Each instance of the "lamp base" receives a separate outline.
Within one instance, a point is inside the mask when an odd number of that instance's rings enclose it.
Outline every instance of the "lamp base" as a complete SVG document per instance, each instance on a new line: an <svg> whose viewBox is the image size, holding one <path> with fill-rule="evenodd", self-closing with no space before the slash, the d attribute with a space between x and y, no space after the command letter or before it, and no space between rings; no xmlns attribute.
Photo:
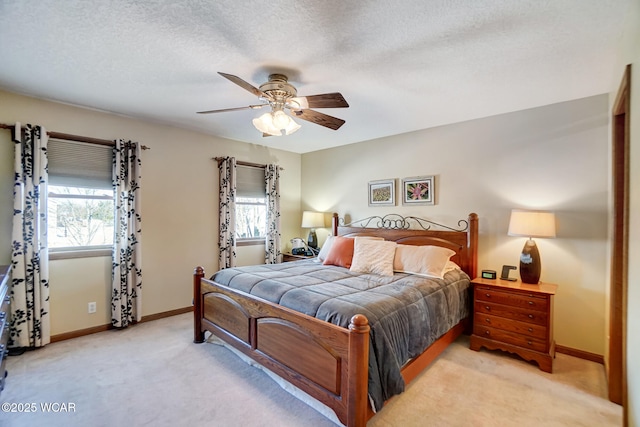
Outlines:
<svg viewBox="0 0 640 427"><path fill-rule="evenodd" d="M534 240L528 239L524 246L520 258L520 267L519 265L521 281L528 284L538 284L541 272L541 262L539 252L536 244Z"/></svg>
<svg viewBox="0 0 640 427"><path fill-rule="evenodd" d="M307 244L310 248L317 249L318 245L317 235L316 234L315 230L312 229L309 233L308 238Z"/></svg>

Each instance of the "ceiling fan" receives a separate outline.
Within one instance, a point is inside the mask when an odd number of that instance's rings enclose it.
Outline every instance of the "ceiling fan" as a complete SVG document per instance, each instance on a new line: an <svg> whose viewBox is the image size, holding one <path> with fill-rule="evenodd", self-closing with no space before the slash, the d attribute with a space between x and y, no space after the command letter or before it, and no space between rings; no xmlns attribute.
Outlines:
<svg viewBox="0 0 640 427"><path fill-rule="evenodd" d="M288 82L287 76L280 74L270 74L267 82L257 88L249 83L234 75L218 72L222 76L258 97L262 103L241 107L196 112L200 114L207 114L248 109L259 109L267 106L271 106L271 111L253 120L254 126L266 136L281 136L283 131L288 135L298 130L300 126L290 116L298 118L335 130L339 129L346 121L314 110L312 108L345 108L349 106L343 96L338 92L298 97L296 88ZM285 108L290 110L291 116L284 113Z"/></svg>

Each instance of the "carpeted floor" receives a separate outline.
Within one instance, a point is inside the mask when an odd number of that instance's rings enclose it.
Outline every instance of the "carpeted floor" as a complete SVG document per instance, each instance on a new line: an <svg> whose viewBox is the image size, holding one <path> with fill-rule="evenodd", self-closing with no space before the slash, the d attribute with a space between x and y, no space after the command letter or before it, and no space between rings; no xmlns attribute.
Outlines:
<svg viewBox="0 0 640 427"><path fill-rule="evenodd" d="M264 427L336 426L333 422L285 391L263 372L243 362L226 348L210 343L192 344L192 314L185 314L138 325L123 331L110 331L48 345L44 348L9 358L6 388L1 395L0 426L221 426ZM603 365L560 354L554 360L554 374L544 373L535 366L507 353L468 350L468 337L462 336L454 343L399 396L393 399L368 423L369 427L448 426L621 426L622 408L606 400L606 383Z"/></svg>

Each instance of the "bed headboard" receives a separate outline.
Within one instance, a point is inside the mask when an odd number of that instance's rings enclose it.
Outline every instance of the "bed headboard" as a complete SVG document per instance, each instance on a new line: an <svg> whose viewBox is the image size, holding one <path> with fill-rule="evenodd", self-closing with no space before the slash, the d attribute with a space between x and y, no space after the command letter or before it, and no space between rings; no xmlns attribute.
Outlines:
<svg viewBox="0 0 640 427"><path fill-rule="evenodd" d="M334 212L332 220L332 227L333 235L340 236L375 236L382 237L386 240L408 245L431 245L445 247L453 250L457 253L450 259L459 265L472 279L476 277L477 269L478 223L478 214L470 213L467 219L458 221L458 228L454 228L416 217L405 217L395 214L389 214L382 217L374 216L346 224Z"/></svg>

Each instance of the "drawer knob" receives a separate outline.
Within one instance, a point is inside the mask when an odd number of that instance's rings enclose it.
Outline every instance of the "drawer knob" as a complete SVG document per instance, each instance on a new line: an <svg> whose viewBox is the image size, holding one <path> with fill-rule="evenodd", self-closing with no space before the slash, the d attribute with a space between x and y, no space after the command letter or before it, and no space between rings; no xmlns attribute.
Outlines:
<svg viewBox="0 0 640 427"><path fill-rule="evenodd" d="M491 323L491 320L488 318L487 318L484 320L488 323Z"/></svg>
<svg viewBox="0 0 640 427"><path fill-rule="evenodd" d="M533 314L529 314L528 316L531 320L532 318L533 320L534 316Z"/></svg>
<svg viewBox="0 0 640 427"><path fill-rule="evenodd" d="M529 333L530 332L533 332L533 329L532 328L528 328Z"/></svg>
<svg viewBox="0 0 640 427"><path fill-rule="evenodd" d="M532 342L531 341L526 342L529 343L527 344L531 346L532 344Z"/></svg>
<svg viewBox="0 0 640 427"><path fill-rule="evenodd" d="M491 296L491 294L490 293L486 293L485 296L490 298Z"/></svg>
<svg viewBox="0 0 640 427"><path fill-rule="evenodd" d="M489 306L485 306L485 309L488 311L490 311L490 307Z"/></svg>
<svg viewBox="0 0 640 427"><path fill-rule="evenodd" d="M486 335L490 335L490 331L486 330L485 333Z"/></svg>
<svg viewBox="0 0 640 427"><path fill-rule="evenodd" d="M532 301L528 301L528 303L530 306L534 305L534 302Z"/></svg>

